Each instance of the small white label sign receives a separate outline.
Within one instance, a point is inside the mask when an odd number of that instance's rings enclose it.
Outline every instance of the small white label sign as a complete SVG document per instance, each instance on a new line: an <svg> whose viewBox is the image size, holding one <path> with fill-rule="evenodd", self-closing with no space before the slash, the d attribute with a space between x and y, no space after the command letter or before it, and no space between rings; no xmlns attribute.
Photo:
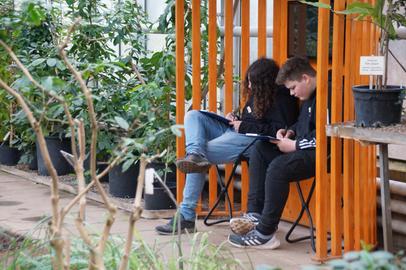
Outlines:
<svg viewBox="0 0 406 270"><path fill-rule="evenodd" d="M152 168L147 168L145 172L145 194L153 195L154 193L154 189L153 185L154 179L154 174L155 170Z"/></svg>
<svg viewBox="0 0 406 270"><path fill-rule="evenodd" d="M360 59L360 75L384 75L384 57L382 56L361 56Z"/></svg>

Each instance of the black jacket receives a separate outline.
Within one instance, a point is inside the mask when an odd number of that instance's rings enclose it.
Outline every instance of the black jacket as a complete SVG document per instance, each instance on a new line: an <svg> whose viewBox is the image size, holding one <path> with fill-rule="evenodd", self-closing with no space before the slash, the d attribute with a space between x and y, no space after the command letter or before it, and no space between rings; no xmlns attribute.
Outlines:
<svg viewBox="0 0 406 270"><path fill-rule="evenodd" d="M282 128L288 127L294 123L297 119L298 111L297 99L289 95L289 91L284 87L279 87L275 95L273 104L262 119L256 119L253 114L253 96L248 100L243 110L241 118L241 124L239 128L239 133L256 133L258 134L275 136L277 131Z"/></svg>
<svg viewBox="0 0 406 270"><path fill-rule="evenodd" d="M316 89L312 94L307 100L303 102L301 107L299 116L297 121L294 125L289 128L295 132L296 136L296 150L314 150L316 146Z"/></svg>

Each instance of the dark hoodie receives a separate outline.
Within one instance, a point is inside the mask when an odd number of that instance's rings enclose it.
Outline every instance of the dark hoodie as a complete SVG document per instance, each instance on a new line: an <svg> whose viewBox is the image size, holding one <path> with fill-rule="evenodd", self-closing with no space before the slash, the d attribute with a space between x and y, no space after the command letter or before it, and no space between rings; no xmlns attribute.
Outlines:
<svg viewBox="0 0 406 270"><path fill-rule="evenodd" d="M314 150L316 146L316 89L309 98L305 101L302 104L297 122L289 128L295 132L296 136L296 150Z"/></svg>
<svg viewBox="0 0 406 270"><path fill-rule="evenodd" d="M284 87L279 87L275 94L273 104L267 111L262 119L256 119L253 113L253 97L249 98L243 110L241 118L241 124L239 128L239 133L254 133L258 134L275 136L277 131L290 126L297 120L298 110L297 99L289 95L289 90Z"/></svg>

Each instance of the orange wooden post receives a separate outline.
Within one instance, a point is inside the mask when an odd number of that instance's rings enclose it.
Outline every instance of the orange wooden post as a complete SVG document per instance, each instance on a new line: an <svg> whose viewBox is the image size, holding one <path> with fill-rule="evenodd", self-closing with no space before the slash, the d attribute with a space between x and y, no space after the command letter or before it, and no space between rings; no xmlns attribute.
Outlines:
<svg viewBox="0 0 406 270"><path fill-rule="evenodd" d="M319 9L318 14L318 32L317 55L317 73L316 122L316 139L317 143L316 154L316 222L316 257L321 260L325 259L327 256L327 194L328 187L327 176L327 169L325 163L327 159L327 139L324 126L327 124L327 117L326 110L327 106L328 88L327 82L328 80L329 44L329 23L330 11L327 9ZM330 0L322 0L323 3L329 4Z"/></svg>
<svg viewBox="0 0 406 270"><path fill-rule="evenodd" d="M266 0L258 0L258 58L267 56L266 55Z"/></svg>
<svg viewBox="0 0 406 270"><path fill-rule="evenodd" d="M226 114L232 111L233 99L233 1L225 1L225 41L224 45L225 65L224 79L225 83L224 92L224 113ZM229 197L232 202L234 201L234 180L232 180L228 190ZM231 165L226 165L226 180L231 173ZM226 204L226 210L228 206Z"/></svg>
<svg viewBox="0 0 406 270"><path fill-rule="evenodd" d="M281 64L287 60L288 56L288 49L287 51L288 45L288 1L284 0L278 0L280 1L279 5L281 9L280 12L280 24L279 22L281 36L280 41L280 48L279 46L280 52L279 54L280 58L280 64Z"/></svg>
<svg viewBox="0 0 406 270"><path fill-rule="evenodd" d="M354 250L361 250L361 238L362 230L361 209L362 205L361 176L362 166L363 160L361 147L359 142L355 142L354 145ZM355 76L355 83L359 84L361 79L359 72L360 60L359 60L362 53L362 43L363 39L362 32L362 21L353 21L354 29L353 27L352 38L357 45L353 49L355 52L353 65L353 73Z"/></svg>
<svg viewBox="0 0 406 270"><path fill-rule="evenodd" d="M377 208L376 206L377 196L376 192L372 192L372 200L370 201L374 202L371 206L372 217L373 217L371 221L373 227L372 230L371 242L374 244L377 244ZM374 145L372 148L371 154L371 158L374 162L370 164L373 164L372 177L372 183L373 187L372 191L373 191L377 190L376 175L377 174L376 169L376 148Z"/></svg>
<svg viewBox="0 0 406 270"><path fill-rule="evenodd" d="M184 88L185 84L184 83L185 74L184 69L185 65L184 60L184 0L176 0L175 7L176 11L176 22L175 20L176 28L176 93L177 97L176 102L176 124L183 124L185 107L184 101L185 97ZM181 202L183 198L183 189L185 182L185 175L178 170L177 171L177 201ZM184 156L185 152L185 147L184 149L185 142L184 136L176 138L176 152L178 157Z"/></svg>
<svg viewBox="0 0 406 270"><path fill-rule="evenodd" d="M360 147L359 142L354 142L354 187L353 192L354 200L353 198L354 204L354 217L353 215L354 223L354 249L359 250L360 248L361 223L361 211L360 198L361 200L360 192L361 194L360 187L361 189L360 182Z"/></svg>
<svg viewBox="0 0 406 270"><path fill-rule="evenodd" d="M241 38L241 80L244 80L246 71L249 65L249 59L250 37L250 4L249 0L241 0L241 33L242 31ZM246 213L247 209L247 201L248 203L247 197L249 189L249 183L248 166L246 162L242 162L241 181L241 211ZM241 102L240 103L240 108L242 108L246 101L245 97L241 91L240 98Z"/></svg>
<svg viewBox="0 0 406 270"><path fill-rule="evenodd" d="M354 171L353 162L353 141L351 140L344 139L344 144L343 153L345 157L343 165L343 200L344 202L343 213L344 232L343 230L344 244L344 251L348 251L353 249L354 230L353 229L353 175ZM353 120L353 109L352 92L351 88L353 81L351 76L353 71L352 68L352 48L354 45L351 34L353 30L352 27L352 21L349 15L345 20L346 26L345 48L344 85L344 121ZM353 1L348 0L347 5Z"/></svg>
<svg viewBox="0 0 406 270"><path fill-rule="evenodd" d="M331 196L330 200L331 212L331 254L333 257L342 255L342 217L341 198L343 195L342 172L342 141L338 138L331 138L331 187L330 192ZM331 117L331 122L334 123L341 122L342 120L343 75L344 33L344 17L334 13L333 22L333 38L332 49L333 53L332 58L332 87L331 104L332 108ZM339 1L335 3L334 9L338 11L345 9L345 1Z"/></svg>
<svg viewBox="0 0 406 270"><path fill-rule="evenodd" d="M282 11L281 4L281 0L274 0L273 11L274 9L273 20L273 41L272 48L273 48L272 52L272 56L275 61L280 65L282 64L281 53L281 23L281 17Z"/></svg>
<svg viewBox="0 0 406 270"><path fill-rule="evenodd" d="M208 62L209 90L208 94L209 100L209 111L217 112L216 104L217 100L217 28L216 15L217 11L216 4L217 6L216 0L209 0L209 23L208 27L209 35L209 64ZM209 172L209 209L213 206L217 197L217 178L216 169L213 165Z"/></svg>
<svg viewBox="0 0 406 270"><path fill-rule="evenodd" d="M192 109L199 110L201 106L201 52L200 43L201 39L200 28L200 0L192 0L192 44L193 49L192 52ZM201 207L202 205L200 200L196 207L196 211L199 212L201 211Z"/></svg>
<svg viewBox="0 0 406 270"><path fill-rule="evenodd" d="M200 44L201 40L200 27L200 0L192 0L192 48L193 46L192 55L192 93L193 91L192 98L193 98L192 105L194 110L199 110L201 105L201 51Z"/></svg>

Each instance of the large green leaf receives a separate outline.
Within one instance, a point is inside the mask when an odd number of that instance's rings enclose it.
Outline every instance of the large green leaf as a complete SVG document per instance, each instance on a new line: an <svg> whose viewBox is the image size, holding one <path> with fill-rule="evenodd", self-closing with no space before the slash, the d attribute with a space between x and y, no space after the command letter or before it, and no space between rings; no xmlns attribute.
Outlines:
<svg viewBox="0 0 406 270"><path fill-rule="evenodd" d="M304 4L305 4L316 7L320 8L324 8L331 9L331 5L325 3L319 2L312 2L308 1L303 0L299 1Z"/></svg>
<svg viewBox="0 0 406 270"><path fill-rule="evenodd" d="M31 63L30 67L31 66L37 66L41 64L47 60L44 58L40 58L35 60Z"/></svg>
<svg viewBox="0 0 406 270"><path fill-rule="evenodd" d="M39 26L45 18L45 13L43 9L33 3L29 3L27 7L27 22L28 22L36 26Z"/></svg>
<svg viewBox="0 0 406 270"><path fill-rule="evenodd" d="M47 58L47 65L50 67L54 67L56 64L57 63L57 59L53 58L49 58L48 60Z"/></svg>
<svg viewBox="0 0 406 270"><path fill-rule="evenodd" d="M373 16L374 12L375 9L368 3L359 2L355 2L348 5L346 10L340 11L336 11L336 13L347 15L353 14L357 14L359 16Z"/></svg>
<svg viewBox="0 0 406 270"><path fill-rule="evenodd" d="M118 125L125 130L128 130L129 126L128 122L124 119L121 117L118 116L114 117L115 120Z"/></svg>
<svg viewBox="0 0 406 270"><path fill-rule="evenodd" d="M129 159L125 161L122 165L122 172L124 172L128 170L131 166L132 165L135 163L135 160L131 159Z"/></svg>

